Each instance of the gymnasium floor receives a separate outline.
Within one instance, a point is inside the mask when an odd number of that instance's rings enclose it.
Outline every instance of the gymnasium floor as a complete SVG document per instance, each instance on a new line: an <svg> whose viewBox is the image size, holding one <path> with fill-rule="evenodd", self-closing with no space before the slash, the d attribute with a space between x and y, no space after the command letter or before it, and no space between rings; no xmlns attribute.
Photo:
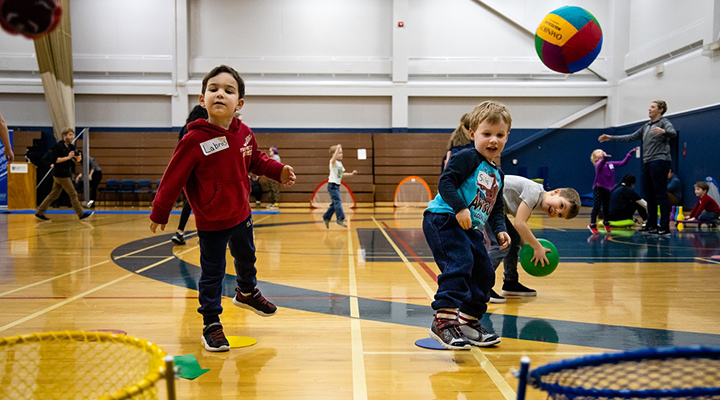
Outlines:
<svg viewBox="0 0 720 400"><path fill-rule="evenodd" d="M561 264L552 275L538 279L521 272L521 282L538 290L538 298L510 299L504 304L490 304L485 324L503 337L498 347L458 352L421 349L413 343L427 337L432 315L429 305L436 288L437 269L421 232L421 210L363 209L348 212L349 229L332 224L328 231L321 220L322 210L282 208L279 213L254 215L260 290L280 308L276 315L267 319L233 306L230 297L224 298L222 320L226 334L257 338L258 344L224 353L209 353L200 346L201 318L196 312L199 253L196 236L191 232L185 246L175 246L169 241L179 217L174 213L166 232L153 235L148 228L148 214L98 214L80 223L73 214L49 214L52 222L39 222L30 214L0 214L0 239L0 336L62 330L118 330L156 343L172 355L194 354L207 373L194 380L177 380L179 399L464 399L515 399L517 381L511 376L522 355L530 356L534 367L550 362L590 354L654 346L682 346L694 344L720 346L720 232L700 232L690 227L667 238L654 238L619 230L593 238L585 227L589 218L587 208L575 220L565 221L537 217L531 220L536 236L551 240L559 250ZM225 291L227 296L234 294L234 268L229 261ZM531 389L528 399L545 399L545 394ZM501 285L503 268L499 268L496 289Z"/></svg>

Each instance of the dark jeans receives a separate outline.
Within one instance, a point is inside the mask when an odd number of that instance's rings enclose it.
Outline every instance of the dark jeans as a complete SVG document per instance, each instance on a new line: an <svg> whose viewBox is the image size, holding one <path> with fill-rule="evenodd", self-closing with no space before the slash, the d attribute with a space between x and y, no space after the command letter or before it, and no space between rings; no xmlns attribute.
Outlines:
<svg viewBox="0 0 720 400"><path fill-rule="evenodd" d="M223 291L223 281L226 269L226 249L229 244L230 252L234 259L237 282L242 293L251 293L257 285L255 262L256 262L253 234L252 215L235 227L219 231L197 231L198 235L201 255L200 261L201 267L201 274L198 286L200 306L197 311L203 315L204 325L219 321L219 316L222 312L221 302Z"/></svg>
<svg viewBox="0 0 720 400"><path fill-rule="evenodd" d="M506 248L501 250L496 237L488 225L485 230L488 236L491 246L489 252L489 257L491 261L493 271L496 271L501 261L504 261L504 282L515 282L519 280L518 270L517 266L518 262L519 253L522 246L522 239L520 235L514 227L507 216L505 216L505 223L507 231L511 239L511 245Z"/></svg>
<svg viewBox="0 0 720 400"><path fill-rule="evenodd" d="M251 179L251 196L253 196L256 200L257 201L261 201L262 193L263 193L262 188L262 187L259 181Z"/></svg>
<svg viewBox="0 0 720 400"><path fill-rule="evenodd" d="M700 221L709 222L713 222L717 220L720 215L720 214L708 211L704 211L696 218Z"/></svg>
<svg viewBox="0 0 720 400"><path fill-rule="evenodd" d="M669 221L671 208L667 192L668 174L670 167L670 161L658 160L643 164L642 170L643 184L643 189L647 202L648 217L646 226L651 228L657 226L657 221L658 205L660 208L660 224L659 228L665 230L669 230Z"/></svg>
<svg viewBox="0 0 720 400"><path fill-rule="evenodd" d="M436 263L442 273L438 277L438 289L431 307L435 310L443 308L457 308L461 311L474 317L481 318L487 309L486 303L489 299L489 293L494 281L494 273L484 243L484 237L481 231L473 228L464 231L459 225L454 214L438 214L425 212L423 222L423 231Z"/></svg>
<svg viewBox="0 0 720 400"><path fill-rule="evenodd" d="M620 209L611 209L609 215L608 220L611 221L632 220L634 216L635 212L637 212L643 220L647 220L648 214L645 208L636 202L633 202Z"/></svg>
<svg viewBox="0 0 720 400"><path fill-rule="evenodd" d="M333 183L329 182L327 186L328 188L328 192L331 198L331 203L327 211L324 213L323 218L326 222L332 219L333 214L335 214L337 219L337 223L344 221L345 217L342 206L340 195L340 185Z"/></svg>
<svg viewBox="0 0 720 400"><path fill-rule="evenodd" d="M186 199L184 202L183 208L181 212L181 215L177 231L182 231L184 232L186 224L187 224L190 214L192 210L190 204Z"/></svg>

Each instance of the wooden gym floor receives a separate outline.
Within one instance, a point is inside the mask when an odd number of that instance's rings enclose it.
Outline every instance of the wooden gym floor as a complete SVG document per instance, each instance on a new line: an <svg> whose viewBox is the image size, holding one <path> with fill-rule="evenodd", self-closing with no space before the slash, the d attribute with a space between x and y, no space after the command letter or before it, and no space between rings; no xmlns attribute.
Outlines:
<svg viewBox="0 0 720 400"><path fill-rule="evenodd" d="M281 209L279 214L255 214L259 289L280 308L276 315L267 319L233 306L230 297L224 298L222 321L227 335L249 336L259 340L256 345L223 353L207 353L200 344L201 318L197 312L198 245L192 217L186 246L175 246L169 241L179 217L174 213L166 232L154 235L148 229L148 214L98 214L80 223L73 214L49 214L52 222L40 222L31 214L0 214L0 336L62 330L118 330L156 343L172 355L194 354L207 373L194 380L178 380L179 399L313 399L515 399L517 381L511 376L522 355L531 356L532 366L583 355L654 346L681 346L695 344L720 346L720 235L717 231L699 232L691 227L668 238L656 238L619 230L594 237L587 231L588 210L570 222L537 217L531 222L537 236L551 240L559 250L561 264L552 275L539 279L521 272L521 282L538 290L538 298L510 299L504 304L490 304L484 324L503 336L498 347L455 352L421 349L413 342L427 337L432 315L429 305L436 288L437 270L421 232L422 210L362 209L348 212L349 229L333 224L327 230L322 221L322 210ZM225 296L234 294L234 268L229 254ZM542 393L531 389L528 399L545 399ZM498 268L496 290L502 283L502 268Z"/></svg>

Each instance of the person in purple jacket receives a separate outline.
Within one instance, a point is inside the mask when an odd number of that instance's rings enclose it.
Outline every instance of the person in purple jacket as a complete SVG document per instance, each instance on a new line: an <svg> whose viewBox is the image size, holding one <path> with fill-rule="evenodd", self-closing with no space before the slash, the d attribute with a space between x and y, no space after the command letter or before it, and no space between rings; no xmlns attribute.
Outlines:
<svg viewBox="0 0 720 400"><path fill-rule="evenodd" d="M594 150L591 155L591 161L595 167L595 178L593 184L593 193L594 203L591 215L591 220L588 228L594 235L599 233L596 222L601 206L604 218L603 224L605 229L608 234L611 230L608 219L609 213L610 193L615 185L615 168L622 166L628 163L633 153L640 148L636 147L629 151L623 160L619 161L607 161L611 156L607 154L601 149Z"/></svg>

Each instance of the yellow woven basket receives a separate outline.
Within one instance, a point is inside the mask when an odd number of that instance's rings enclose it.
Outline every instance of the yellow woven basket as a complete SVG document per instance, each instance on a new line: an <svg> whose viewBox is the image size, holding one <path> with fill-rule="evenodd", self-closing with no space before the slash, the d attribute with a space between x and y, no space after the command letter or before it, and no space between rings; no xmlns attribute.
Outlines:
<svg viewBox="0 0 720 400"><path fill-rule="evenodd" d="M150 399L154 400L158 398L157 382L166 376L165 352L156 345L145 340L130 336L98 332L64 331L38 333L0 338L0 399L95 399L99 400Z"/></svg>

